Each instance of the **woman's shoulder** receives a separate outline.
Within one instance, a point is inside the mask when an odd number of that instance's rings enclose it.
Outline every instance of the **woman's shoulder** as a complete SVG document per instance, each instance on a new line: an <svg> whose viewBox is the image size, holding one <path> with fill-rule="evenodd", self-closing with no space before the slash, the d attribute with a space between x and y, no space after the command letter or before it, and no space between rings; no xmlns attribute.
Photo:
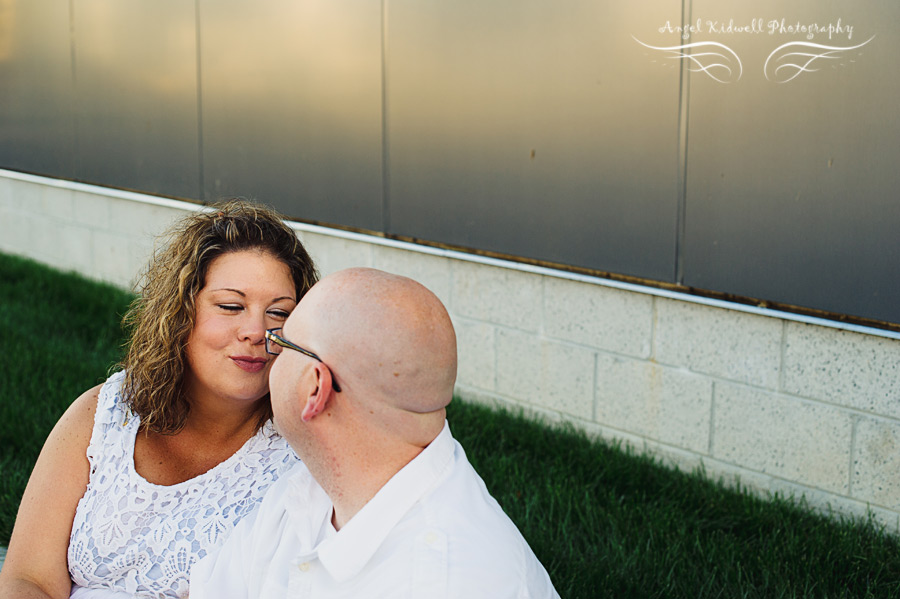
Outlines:
<svg viewBox="0 0 900 599"><path fill-rule="evenodd" d="M119 396L125 381L126 370L120 370L110 374L106 380L95 388L105 397L108 396Z"/></svg>
<svg viewBox="0 0 900 599"><path fill-rule="evenodd" d="M102 383L88 389L75 399L75 400L71 405L80 411L90 412L92 417L97 407L100 393L105 383Z"/></svg>
<svg viewBox="0 0 900 599"><path fill-rule="evenodd" d="M113 374L103 383L85 393L79 400L91 401L94 409L90 426L90 441L86 455L92 463L102 454L112 458L112 448L124 448L129 446L139 422L138 417L132 413L128 405L123 399L123 384L125 376L124 370Z"/></svg>
<svg viewBox="0 0 900 599"><path fill-rule="evenodd" d="M66 550L78 502L85 492L89 479L89 464L85 457L85 449L89 444L101 384L84 392L71 403L50 433L36 462L24 492L10 542L11 559L5 563L4 572L8 580L14 578L40 580L42 588L54 590L56 596L68 595L71 581L66 570Z"/></svg>
<svg viewBox="0 0 900 599"><path fill-rule="evenodd" d="M94 424L99 398L103 384L99 384L85 391L72 402L60 419L57 425L64 438L73 439L78 439L77 443L86 447L90 439Z"/></svg>
<svg viewBox="0 0 900 599"><path fill-rule="evenodd" d="M106 423L127 424L128 417L130 412L129 408L123 397L123 389L125 377L125 371L117 371L108 377L106 381L89 391L97 390L96 402L97 410L97 423Z"/></svg>

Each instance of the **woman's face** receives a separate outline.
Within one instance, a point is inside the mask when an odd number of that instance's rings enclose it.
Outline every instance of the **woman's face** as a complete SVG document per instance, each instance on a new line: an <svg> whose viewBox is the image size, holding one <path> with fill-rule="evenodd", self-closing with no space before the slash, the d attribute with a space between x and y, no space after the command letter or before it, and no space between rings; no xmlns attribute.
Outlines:
<svg viewBox="0 0 900 599"><path fill-rule="evenodd" d="M187 342L186 353L188 370L185 377L186 390L192 403L207 401L254 402L268 392L268 374L274 357L265 352L265 332L267 328L281 327L296 304L295 290L288 266L266 251L252 249L227 253L217 257L209 265L204 286L195 298L196 312L195 324Z"/></svg>

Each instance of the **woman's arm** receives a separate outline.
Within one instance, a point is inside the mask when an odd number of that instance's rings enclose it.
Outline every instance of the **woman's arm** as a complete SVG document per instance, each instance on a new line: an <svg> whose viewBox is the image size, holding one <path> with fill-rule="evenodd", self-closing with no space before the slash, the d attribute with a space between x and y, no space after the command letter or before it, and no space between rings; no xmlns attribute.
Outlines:
<svg viewBox="0 0 900 599"><path fill-rule="evenodd" d="M67 550L76 508L87 487L90 467L86 455L92 432L100 385L83 393L67 410L52 430L42 449L24 492L11 538L7 556L0 575L0 599L68 599L71 589L71 581L68 573Z"/></svg>

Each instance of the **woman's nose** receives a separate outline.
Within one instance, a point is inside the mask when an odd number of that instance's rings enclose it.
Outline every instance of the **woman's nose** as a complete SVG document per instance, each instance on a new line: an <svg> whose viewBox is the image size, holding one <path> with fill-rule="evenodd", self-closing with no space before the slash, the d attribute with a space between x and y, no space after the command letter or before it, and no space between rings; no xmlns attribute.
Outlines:
<svg viewBox="0 0 900 599"><path fill-rule="evenodd" d="M256 316L249 314L242 322L239 331L239 337L241 341L248 340L254 345L265 342L265 338L266 324L264 316Z"/></svg>

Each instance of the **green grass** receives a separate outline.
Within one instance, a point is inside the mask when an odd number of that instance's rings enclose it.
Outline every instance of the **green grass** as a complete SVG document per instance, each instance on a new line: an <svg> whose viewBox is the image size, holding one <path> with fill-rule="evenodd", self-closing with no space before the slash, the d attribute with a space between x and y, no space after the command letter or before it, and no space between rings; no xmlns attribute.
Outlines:
<svg viewBox="0 0 900 599"><path fill-rule="evenodd" d="M563 597L720 597L775 598L900 597L900 541L873 523L826 518L782 498L765 501L751 493L717 484L700 473L687 474L661 465L652 458L593 440L567 426L549 427L515 414L469 404L453 403L447 415L453 431L491 491L529 541Z"/></svg>
<svg viewBox="0 0 900 599"><path fill-rule="evenodd" d="M777 598L900 597L900 540L873 523L825 518L785 499L763 500L744 490L727 488L698 473L688 474L660 466L654 459L590 439L569 427L548 427L519 415L455 401L447 413L454 433L493 494L522 531L549 572L562 597ZM0 255L0 345L6 358L0 365L0 448L0 544L7 541L24 484L44 438L69 402L85 389L102 380L119 355L122 334L118 324L130 298L128 294L16 258Z"/></svg>
<svg viewBox="0 0 900 599"><path fill-rule="evenodd" d="M82 392L104 380L110 368L120 358L120 346L123 335L119 322L132 296L117 288L92 282L73 274L63 274L24 259L0 254L0 361L0 529L0 543L6 544L10 535L18 504L29 474L45 439L64 410Z"/></svg>

